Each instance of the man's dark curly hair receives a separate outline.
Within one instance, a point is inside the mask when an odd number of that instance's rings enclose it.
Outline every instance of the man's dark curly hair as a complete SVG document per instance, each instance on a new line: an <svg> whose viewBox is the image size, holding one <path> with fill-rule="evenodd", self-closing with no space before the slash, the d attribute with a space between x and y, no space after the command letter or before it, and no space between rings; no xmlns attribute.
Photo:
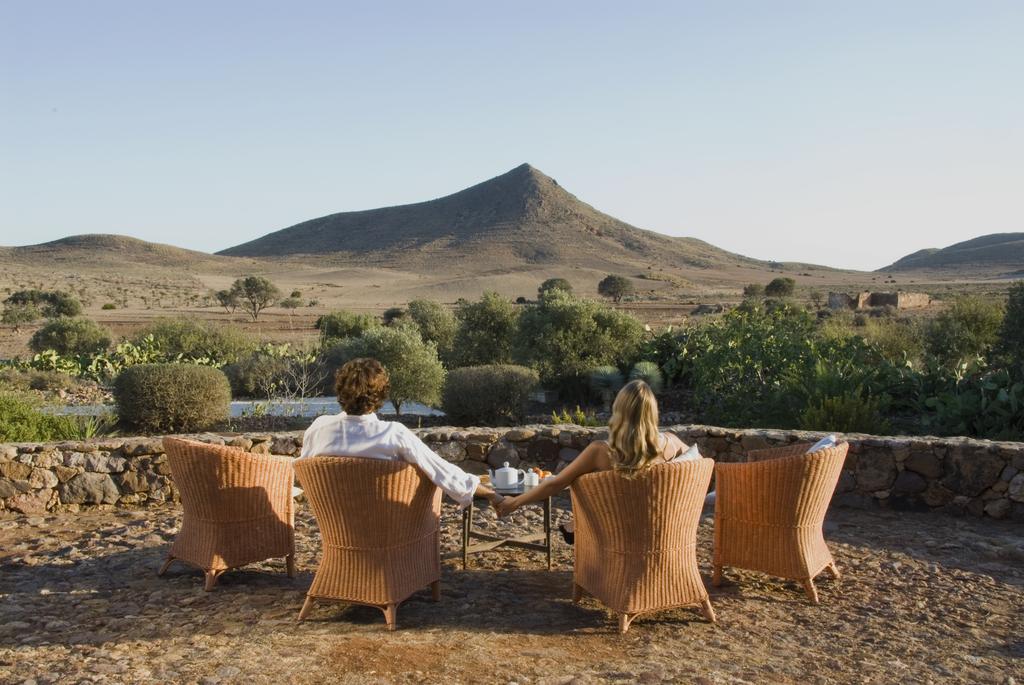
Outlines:
<svg viewBox="0 0 1024 685"><path fill-rule="evenodd" d="M347 414L362 415L377 411L387 399L390 389L389 373L378 360L371 358L356 358L343 365L337 372L335 378L335 388L339 403Z"/></svg>

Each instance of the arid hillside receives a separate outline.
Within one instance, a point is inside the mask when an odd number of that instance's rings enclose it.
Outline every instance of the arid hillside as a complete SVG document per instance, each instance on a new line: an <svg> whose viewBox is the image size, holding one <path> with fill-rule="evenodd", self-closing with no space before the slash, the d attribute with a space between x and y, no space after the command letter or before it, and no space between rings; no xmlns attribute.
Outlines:
<svg viewBox="0 0 1024 685"><path fill-rule="evenodd" d="M883 272L923 272L928 271L954 273L962 277L985 278L1018 278L1024 275L1024 233L1000 233L981 236L940 249L935 248L923 249L906 256L878 271Z"/></svg>
<svg viewBox="0 0 1024 685"><path fill-rule="evenodd" d="M675 238L634 227L599 211L576 198L548 176L526 163L504 174L448 196L424 202L364 211L338 213L301 223L221 252L225 255L259 257L290 255L329 255L343 260L354 257L374 265L417 269L439 259L469 259L506 268L552 265L613 269L629 263L707 269L724 266L764 267L765 263L727 252L694 238Z"/></svg>

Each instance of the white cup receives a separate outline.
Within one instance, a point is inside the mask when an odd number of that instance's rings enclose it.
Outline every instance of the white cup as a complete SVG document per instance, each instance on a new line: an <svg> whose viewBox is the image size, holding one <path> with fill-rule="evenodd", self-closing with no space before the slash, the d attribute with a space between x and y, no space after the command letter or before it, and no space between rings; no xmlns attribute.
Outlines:
<svg viewBox="0 0 1024 685"><path fill-rule="evenodd" d="M527 471L525 474L523 484L525 489L529 489L537 486L540 480L538 474L534 471Z"/></svg>

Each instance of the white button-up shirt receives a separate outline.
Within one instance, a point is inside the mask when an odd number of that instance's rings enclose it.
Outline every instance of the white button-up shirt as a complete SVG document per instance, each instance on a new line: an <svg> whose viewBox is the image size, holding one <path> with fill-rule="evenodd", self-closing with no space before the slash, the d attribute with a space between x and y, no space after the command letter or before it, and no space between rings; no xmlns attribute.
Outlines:
<svg viewBox="0 0 1024 685"><path fill-rule="evenodd" d="M317 417L305 432L300 458L315 456L343 456L405 461L416 466L435 484L462 507L469 505L480 482L479 477L468 473L436 454L406 426L398 422L382 421L375 414L351 415L343 413Z"/></svg>

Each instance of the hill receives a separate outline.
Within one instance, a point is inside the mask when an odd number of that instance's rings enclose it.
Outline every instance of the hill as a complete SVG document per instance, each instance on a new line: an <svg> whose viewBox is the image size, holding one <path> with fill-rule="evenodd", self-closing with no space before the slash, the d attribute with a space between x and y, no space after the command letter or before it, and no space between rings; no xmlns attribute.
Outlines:
<svg viewBox="0 0 1024 685"><path fill-rule="evenodd" d="M943 272L957 271L959 275L967 277L1008 277L1019 276L1024 270L1024 233L1000 233L981 236L940 249L923 249L906 256L879 271L884 272L938 271Z"/></svg>
<svg viewBox="0 0 1024 685"><path fill-rule="evenodd" d="M724 251L698 239L671 237L638 228L603 213L576 198L553 179L526 163L500 176L442 198L419 203L361 211L338 213L306 221L217 253L232 256L271 257L295 255L330 255L341 262L356 257L360 263L417 270L429 264L437 266L436 258L468 260L502 268L533 268L550 265L622 271L623 267L642 268L652 265L706 269L724 265L763 268L765 263Z"/></svg>
<svg viewBox="0 0 1024 685"><path fill-rule="evenodd" d="M0 247L0 255L6 263L44 266L73 265L77 268L124 268L129 265L144 265L160 268L193 268L220 266L230 263L237 268L233 261L205 253L113 234L85 234L71 236L42 244L13 247Z"/></svg>

